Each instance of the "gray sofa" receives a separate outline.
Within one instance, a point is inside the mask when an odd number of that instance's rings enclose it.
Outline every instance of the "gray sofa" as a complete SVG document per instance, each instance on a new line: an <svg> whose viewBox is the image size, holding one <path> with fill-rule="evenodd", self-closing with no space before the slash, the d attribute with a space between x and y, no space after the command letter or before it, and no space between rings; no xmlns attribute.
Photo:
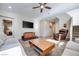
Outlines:
<svg viewBox="0 0 79 59"><path fill-rule="evenodd" d="M69 41L67 44L65 49L62 55L63 56L79 56L79 43L73 41Z"/></svg>
<svg viewBox="0 0 79 59"><path fill-rule="evenodd" d="M1 34L0 39L0 56L6 55L7 56L25 56L26 55L24 50L22 46L19 42L17 38L9 37L5 36L7 35Z"/></svg>

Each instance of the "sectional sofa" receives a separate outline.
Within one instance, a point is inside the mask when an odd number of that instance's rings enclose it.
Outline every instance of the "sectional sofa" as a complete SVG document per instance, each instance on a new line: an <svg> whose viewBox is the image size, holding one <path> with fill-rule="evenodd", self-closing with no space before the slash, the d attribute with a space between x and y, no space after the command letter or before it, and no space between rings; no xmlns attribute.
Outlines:
<svg viewBox="0 0 79 59"><path fill-rule="evenodd" d="M75 41L69 41L67 44L63 53L62 56L79 56L79 44L77 40L77 42Z"/></svg>
<svg viewBox="0 0 79 59"><path fill-rule="evenodd" d="M3 56L3 55L8 56L25 56L26 55L24 50L20 43L19 42L17 38L9 37L5 36L7 35L1 34L0 37L0 55Z"/></svg>

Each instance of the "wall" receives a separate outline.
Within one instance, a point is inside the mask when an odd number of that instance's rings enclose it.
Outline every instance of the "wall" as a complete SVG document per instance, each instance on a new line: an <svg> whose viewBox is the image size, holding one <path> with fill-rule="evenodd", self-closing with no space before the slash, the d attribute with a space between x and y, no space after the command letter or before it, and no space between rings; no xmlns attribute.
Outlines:
<svg viewBox="0 0 79 59"><path fill-rule="evenodd" d="M40 32L40 20L44 20L43 19L45 20L49 20L53 18L51 17L53 17L55 16L50 16L50 17L48 16L47 18L47 16L43 18L40 17L36 19L34 19L34 21L31 19L30 19L27 17L21 15L17 15L19 14L9 12L3 11L0 10L0 15L6 16L9 17L14 18L13 21L13 32L16 37L20 37L21 36L23 32L30 32L28 31L32 32L35 31L36 33L36 35L40 36L41 35ZM58 24L60 26L57 26L57 31L61 28L64 23L67 22L67 21L70 17L66 14L65 13L57 15L55 17L60 18L58 19L60 20ZM33 29L25 28L27 29L23 28L22 27L22 22L23 20L28 21L34 22L34 29ZM45 33L47 30L46 28L46 30ZM65 21L64 22L64 20L65 20Z"/></svg>
<svg viewBox="0 0 79 59"><path fill-rule="evenodd" d="M20 38L22 35L22 33L28 31L26 32L30 31L30 32L34 31L34 29L30 29L26 28L27 29L22 28L22 21L24 20L34 22L32 20L28 19L28 17L23 16L19 14L8 12L0 10L0 15L12 18L14 19L12 19L13 23L12 27L13 29L13 35L14 33L15 37ZM0 20L1 20L1 19L0 18Z"/></svg>
<svg viewBox="0 0 79 59"><path fill-rule="evenodd" d="M45 19L47 18L45 18L41 20L40 21L40 29L39 33L40 31L40 36L47 37L49 37L53 35L53 29L51 29L49 24L50 22L55 20L56 24L55 25L56 30L54 31L56 34L57 31L59 18L58 20L56 17L52 17L52 18L47 19L49 18Z"/></svg>
<svg viewBox="0 0 79 59"><path fill-rule="evenodd" d="M50 35L50 33L49 22L48 20L41 20L40 23L40 29L39 33L40 31L40 36L43 37L49 37Z"/></svg>
<svg viewBox="0 0 79 59"><path fill-rule="evenodd" d="M73 25L79 25L79 9L77 9L67 12L72 18L73 19L72 24Z"/></svg>
<svg viewBox="0 0 79 59"><path fill-rule="evenodd" d="M42 36L41 33L44 33L44 35L43 36L48 36L49 34L48 34L50 30L49 30L48 21L54 18L54 17L50 17L49 16L48 17L46 16L46 17L39 17L39 18L34 19L34 28L37 36ZM58 23L57 23L57 28L58 28ZM41 22L43 22L42 24ZM57 21L59 21L57 20ZM44 24L45 23L45 24ZM57 30L56 31L57 31Z"/></svg>
<svg viewBox="0 0 79 59"><path fill-rule="evenodd" d="M71 20L71 16L67 15L69 14L64 13L62 14L61 14L57 16L59 19L59 28L60 30L63 26L63 24L67 24L68 33L67 38L70 38L70 28Z"/></svg>
<svg viewBox="0 0 79 59"><path fill-rule="evenodd" d="M72 10L66 13L69 14L72 18L71 24L72 23L71 25L70 34L70 38L72 41L72 34L73 28L72 30L73 27L71 26L79 25L79 9L74 9L76 10Z"/></svg>
<svg viewBox="0 0 79 59"><path fill-rule="evenodd" d="M59 20L59 29L60 29L64 26L62 25L69 22L67 21L69 21L71 17L67 14L65 13L61 13L63 14L60 14L56 16ZM67 25L67 27L68 27L68 26Z"/></svg>
<svg viewBox="0 0 79 59"><path fill-rule="evenodd" d="M34 19L34 27L35 35L40 36L40 19L38 18L36 19Z"/></svg>
<svg viewBox="0 0 79 59"><path fill-rule="evenodd" d="M47 30L47 25L41 24L43 25L40 29L40 23L41 25L40 21L43 20L50 20L54 17L57 17L59 19L56 26L57 30L56 28L57 33L59 30L60 29L62 28L64 23L68 23L68 21L69 21L71 17L67 14L65 13L63 13L53 16L48 17L50 16L46 17L48 16L44 17L40 18L42 17L40 17L34 20L36 21L34 21L35 25L34 24L36 35L41 36L41 33L42 33L46 36L49 34L47 34L49 30L48 28ZM68 27L69 27L69 26L68 25ZM43 28L44 28L44 29L43 30ZM41 32L40 32L40 31L41 31Z"/></svg>

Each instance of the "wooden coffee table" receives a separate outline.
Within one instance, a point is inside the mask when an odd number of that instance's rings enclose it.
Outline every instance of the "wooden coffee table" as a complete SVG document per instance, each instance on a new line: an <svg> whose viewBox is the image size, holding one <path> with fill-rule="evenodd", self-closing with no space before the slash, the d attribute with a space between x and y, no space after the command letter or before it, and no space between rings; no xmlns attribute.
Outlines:
<svg viewBox="0 0 79 59"><path fill-rule="evenodd" d="M29 41L36 51L41 55L46 55L47 54L54 48L55 44L48 41L44 39L34 39L30 41Z"/></svg>

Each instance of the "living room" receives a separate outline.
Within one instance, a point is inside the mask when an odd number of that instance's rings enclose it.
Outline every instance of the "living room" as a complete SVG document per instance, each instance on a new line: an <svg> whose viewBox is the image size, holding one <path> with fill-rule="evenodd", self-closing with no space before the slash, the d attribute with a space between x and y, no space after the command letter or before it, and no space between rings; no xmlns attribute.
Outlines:
<svg viewBox="0 0 79 59"><path fill-rule="evenodd" d="M1 27L0 32L1 32L0 35L0 39L4 41L4 43L3 41L1 45L0 43L1 48L0 46L0 55L14 55L12 56L17 55L18 57L18 55L22 56L26 55L24 56L37 56L41 55L52 56L74 55L79 55L79 53L76 52L78 51L79 48L76 48L79 46L78 42L78 38L79 36L77 36L77 39L76 36L72 36L72 32L73 26L75 26L79 24L78 21L79 10L79 6L78 6L79 4L75 3L77 4L71 3L73 4L59 3L60 4L54 3L43 3L52 8L44 9L41 11L40 12L40 8L34 9L31 8L36 7L40 5L42 3L28 3L30 4L24 3L26 4L18 3L20 4L14 3L16 4L8 3L9 4L4 3L0 3L0 29ZM72 49L70 48L68 47L70 46L72 47L70 44L72 44L71 43L76 45L78 46L74 48L73 50L74 46L73 47ZM75 40L77 43L78 44L71 42L73 38L76 38L76 40ZM43 52L39 52L43 49L44 49ZM65 31L62 30L64 27ZM63 31L64 33L62 36ZM25 24L29 23L28 24L28 25ZM13 50L14 52L14 53L12 52ZM18 52L20 53L15 53ZM68 52L70 53L65 53ZM49 47L50 45L50 49ZM76 49L77 51L75 51ZM71 7L72 6L74 7ZM7 29L9 30L6 30ZM11 53L8 53L9 52Z"/></svg>

